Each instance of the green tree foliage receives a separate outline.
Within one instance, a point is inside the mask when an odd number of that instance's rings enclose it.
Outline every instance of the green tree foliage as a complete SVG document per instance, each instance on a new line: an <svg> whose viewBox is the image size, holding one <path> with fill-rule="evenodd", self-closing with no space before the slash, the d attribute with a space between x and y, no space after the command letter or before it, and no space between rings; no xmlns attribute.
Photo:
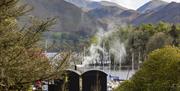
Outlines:
<svg viewBox="0 0 180 91"><path fill-rule="evenodd" d="M96 45L98 43L98 39L97 36L93 36L90 40L91 43Z"/></svg>
<svg viewBox="0 0 180 91"><path fill-rule="evenodd" d="M43 34L43 39L41 41L41 45L43 46L45 45L45 41L48 42L48 47L49 47L51 48L47 49L47 51L52 52L64 51L68 51L70 49L75 52L79 52L83 50L83 47L85 47L89 46L89 44L92 39L89 38L91 37L82 34L78 32L58 32L50 31ZM74 46L71 46L72 45Z"/></svg>
<svg viewBox="0 0 180 91"><path fill-rule="evenodd" d="M119 86L119 87L114 90L116 91L135 91L133 90L135 87L135 85L133 81L129 80L125 81L120 85L122 86Z"/></svg>
<svg viewBox="0 0 180 91"><path fill-rule="evenodd" d="M24 15L26 12L30 10L26 5L19 5L18 2L20 0L0 0L0 53L0 90L3 91L12 91L21 90L25 91L28 87L33 82L36 80L44 80L53 78L57 76L61 72L65 65L66 61L69 56L69 55L62 56L61 63L60 60L56 62L56 65L53 65L47 57L43 54L43 50L38 46L39 39L40 40L43 33L44 32L48 30L54 23L54 19L50 19L42 21L39 21L35 19L30 22L29 21L27 26L21 26L21 25L18 21L19 17Z"/></svg>
<svg viewBox="0 0 180 91"><path fill-rule="evenodd" d="M156 50L149 54L148 58L143 64L141 69L133 76L131 80L127 81L126 81L119 86L115 91L179 91L180 87L179 82L180 84L180 49L175 47L171 47L169 46L164 48Z"/></svg>
<svg viewBox="0 0 180 91"><path fill-rule="evenodd" d="M179 44L178 39L179 37L178 32L175 25L174 25L171 27L171 31L169 31L170 36L173 38L172 44L175 46L178 46Z"/></svg>
<svg viewBox="0 0 180 91"><path fill-rule="evenodd" d="M143 61L147 58L147 54L152 51L165 46L170 45L179 46L180 38L180 28L179 24L173 25L172 25L168 23L162 22L157 23L159 24L143 24L139 26L130 26L122 28L119 29L119 31L115 31L113 35L108 37L110 37L111 38L107 38L110 42L113 37L119 38L121 39L124 44L125 42L127 55L126 59L127 64L129 64L131 63L131 59L133 59L135 60L136 68L139 61Z"/></svg>
<svg viewBox="0 0 180 91"><path fill-rule="evenodd" d="M173 39L169 38L171 37L162 32L159 32L150 37L148 43L146 45L147 49L146 47L148 53L149 52L150 52L156 49L164 47L166 45L171 44L171 40Z"/></svg>

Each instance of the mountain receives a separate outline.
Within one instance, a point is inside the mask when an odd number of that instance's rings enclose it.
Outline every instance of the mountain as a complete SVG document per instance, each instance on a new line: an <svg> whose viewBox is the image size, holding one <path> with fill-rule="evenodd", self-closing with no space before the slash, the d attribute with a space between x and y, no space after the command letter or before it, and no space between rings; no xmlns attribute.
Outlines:
<svg viewBox="0 0 180 91"><path fill-rule="evenodd" d="M132 24L137 25L144 23L156 23L160 21L162 21L172 23L179 23L180 21L180 3L179 3L174 2L170 3L163 8L155 12L151 12L143 14L138 17L132 21Z"/></svg>
<svg viewBox="0 0 180 91"><path fill-rule="evenodd" d="M100 28L106 30L110 30L111 25L112 27L120 25L123 23L126 23L135 18L138 12L131 10L129 10L114 3L106 2L105 1L101 2L91 2L87 1L90 5L90 3L99 7L92 6L95 8L87 11L84 11L83 8L81 8L71 3L70 2L75 0L69 0L69 2L66 1L62 0L24 0L26 3L34 7L34 10L28 14L32 15L30 16L36 16L41 18L48 17L57 17L57 23L53 29L53 31L70 32L79 32L84 33L88 35L92 35L93 34ZM80 0L75 1L78 3L81 3Z"/></svg>
<svg viewBox="0 0 180 91"><path fill-rule="evenodd" d="M121 26L123 26L127 24L139 25L143 23L156 23L160 21L163 21L173 23L179 23L180 21L180 3L177 3L173 2L162 7L163 4L158 4L153 2L160 2L158 1L153 1L143 6L138 10L140 11L132 10L128 9L114 3L106 2L92 2L84 0L31 0L24 0L24 2L28 4L33 7L34 7L34 10L28 13L30 17L36 17L40 18L55 17L57 18L57 23L54 28L54 25L52 31L53 32L49 32L45 33L45 38L52 44L56 43L57 48L53 48L53 50L59 51L61 46L62 50L67 48L67 44L75 46L75 48L81 49L82 45L87 45L89 40L90 36L94 35L97 31L101 29L107 31L113 30Z"/></svg>
<svg viewBox="0 0 180 91"><path fill-rule="evenodd" d="M91 17L98 18L111 17L115 16L115 15L119 14L125 10L124 8L120 8L115 6L105 6L100 8L94 9L88 12L88 15Z"/></svg>
<svg viewBox="0 0 180 91"><path fill-rule="evenodd" d="M75 5L80 8L87 10L93 10L91 9L101 8L105 6L114 6L119 7L121 6L117 4L112 2L106 1L101 1L99 2L87 0L64 0Z"/></svg>
<svg viewBox="0 0 180 91"><path fill-rule="evenodd" d="M89 11L88 13L87 11L87 15L92 19L96 20L96 25L104 27L102 28L106 30L111 30L111 29L128 23L138 16L139 14L138 12L134 10L130 10L120 6L116 7L118 6L102 6L104 7L94 9Z"/></svg>
<svg viewBox="0 0 180 91"><path fill-rule="evenodd" d="M117 4L112 2L104 1L99 2L91 1L93 2L89 2L87 5L87 7L91 8L89 9L93 9L102 8L108 6L115 7L124 8L122 7L121 6Z"/></svg>
<svg viewBox="0 0 180 91"><path fill-rule="evenodd" d="M100 5L107 6L114 6L124 8L119 5L115 3L107 1L102 1L98 3L102 4Z"/></svg>
<svg viewBox="0 0 180 91"><path fill-rule="evenodd" d="M112 28L120 26L124 24L131 24L138 25L144 23L155 23L160 21L164 21L172 23L175 23L180 22L179 20L180 14L179 9L180 11L180 7L179 3L170 3L162 7L160 6L165 4L165 3L160 5L159 3L157 6L157 2L164 3L161 1L156 0L148 3L143 6L145 11L151 8L156 8L158 9L153 9L149 12L140 13L137 11L128 9L114 3L106 2L105 1L101 2L92 2L83 0L88 6L91 2L91 4L96 6L90 6L94 8L87 11L84 11L82 7L79 7L74 4L70 3L75 1L78 3L82 3L81 0L69 0L69 2L62 0L23 0L28 4L29 4L34 7L34 10L29 14L32 16L43 17L41 18L48 17L57 17L57 22L56 27L54 27L53 31L74 32L79 32L91 35L92 34L96 32L99 28L101 28L105 30L111 30ZM147 6L149 7L145 7L145 6Z"/></svg>
<svg viewBox="0 0 180 91"><path fill-rule="evenodd" d="M130 24L132 20L136 19L140 14L140 13L134 10L127 10L123 11L120 15L119 13L118 17L120 17L122 22L129 24ZM116 17L117 17L118 16L116 16Z"/></svg>
<svg viewBox="0 0 180 91"><path fill-rule="evenodd" d="M34 7L34 9L31 13L30 11L30 15L40 17L57 17L57 23L54 28L53 31L63 31L67 32L84 31L90 33L96 31L96 25L94 25L93 20L89 19L85 13L78 7L70 3L63 0L25 0L25 4L26 3Z"/></svg>
<svg viewBox="0 0 180 91"><path fill-rule="evenodd" d="M86 0L64 0L75 5L81 8L86 8L88 3L90 2Z"/></svg>
<svg viewBox="0 0 180 91"><path fill-rule="evenodd" d="M150 12L154 11L152 12L157 11L166 6L168 3L164 1L158 0L153 0L151 1L150 1L144 5L137 9L137 11L141 12L139 13L145 13Z"/></svg>

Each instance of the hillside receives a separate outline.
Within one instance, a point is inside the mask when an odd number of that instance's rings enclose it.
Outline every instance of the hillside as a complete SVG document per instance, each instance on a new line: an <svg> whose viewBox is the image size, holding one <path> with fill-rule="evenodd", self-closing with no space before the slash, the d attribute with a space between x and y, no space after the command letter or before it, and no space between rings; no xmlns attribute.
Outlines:
<svg viewBox="0 0 180 91"><path fill-rule="evenodd" d="M174 2L170 3L163 8L155 12L151 12L143 14L138 17L132 21L132 24L137 25L144 23L156 23L160 21L162 21L172 23L179 23L180 21L180 3L179 3Z"/></svg>
<svg viewBox="0 0 180 91"><path fill-rule="evenodd" d="M78 7L83 9L84 10L90 10L104 7L105 6L113 6L119 7L123 8L121 6L115 3L107 1L102 1L98 2L89 0L64 0L66 1L77 6Z"/></svg>
<svg viewBox="0 0 180 91"><path fill-rule="evenodd" d="M151 1L150 1L139 8L137 10L138 12L143 13L154 12L159 10L168 4L167 2L159 0L153 0Z"/></svg>
<svg viewBox="0 0 180 91"><path fill-rule="evenodd" d="M90 2L86 0L64 0L75 5L81 8L86 8L88 3Z"/></svg>
<svg viewBox="0 0 180 91"><path fill-rule="evenodd" d="M93 21L87 17L87 15L78 7L74 5L63 0L26 0L25 2L30 5L34 7L34 9L31 13L30 11L30 15L34 16L43 17L57 17L58 22L57 23L55 29L54 27L54 31L72 32L77 31L84 31L91 32L96 30L95 27L92 27L93 23Z"/></svg>
<svg viewBox="0 0 180 91"><path fill-rule="evenodd" d="M93 19L97 21L95 22L99 22L96 24L101 24L105 30L110 30L117 27L121 26L125 24L130 23L130 21L131 21L136 18L139 14L137 11L131 10L128 9L120 6L119 7L115 6L105 6L100 8L94 9L92 10L87 13L88 16Z"/></svg>

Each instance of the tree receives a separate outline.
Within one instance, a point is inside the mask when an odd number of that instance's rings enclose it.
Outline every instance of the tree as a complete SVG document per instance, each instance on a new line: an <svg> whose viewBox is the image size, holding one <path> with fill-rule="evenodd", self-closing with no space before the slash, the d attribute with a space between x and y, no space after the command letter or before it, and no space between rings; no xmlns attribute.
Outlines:
<svg viewBox="0 0 180 91"><path fill-rule="evenodd" d="M143 24L139 26L135 27L132 29L128 29L128 37L126 38L127 42L125 40L126 45L127 57L127 61L131 61L129 60L134 59L137 64L139 60L140 61L145 61L147 57L147 54L152 51L158 48L161 48L167 45L169 45L171 44L170 41L175 40L176 46L178 46L179 42L179 36L178 29L178 24L177 24L173 26L177 28L172 29L169 23L161 22L157 24ZM174 37L172 37L172 34L167 34L170 33L171 33L172 30L174 30L177 32L173 33L177 35Z"/></svg>
<svg viewBox="0 0 180 91"><path fill-rule="evenodd" d="M127 91L129 90L125 90L130 88L128 87L131 87L131 90L128 91L177 91L178 91L179 87L180 79L180 58L180 49L175 47L167 47L160 49L156 50L149 54L148 59L144 62L142 67L132 78L128 83L126 82L121 84L125 84L126 85L122 85L115 91Z"/></svg>
<svg viewBox="0 0 180 91"><path fill-rule="evenodd" d="M133 81L129 80L125 81L120 85L122 86L119 86L119 87L114 90L116 91L134 91L134 87L135 89L134 85L135 86Z"/></svg>
<svg viewBox="0 0 180 91"><path fill-rule="evenodd" d="M170 40L171 42L171 38L169 36L162 32L159 32L155 34L151 37L149 39L148 43L146 45L147 52L152 52L152 51L157 49L160 48L164 47L166 45L170 45L171 44Z"/></svg>
<svg viewBox="0 0 180 91"><path fill-rule="evenodd" d="M179 45L177 40L179 36L178 33L178 32L175 25L174 25L171 27L171 31L169 31L170 36L173 38L172 44L175 46L178 46Z"/></svg>
<svg viewBox="0 0 180 91"><path fill-rule="evenodd" d="M20 0L1 0L0 3L0 56L0 89L1 91L22 90L26 90L31 83L37 80L44 80L53 79L55 76L56 78L65 66L66 61L69 57L69 55L61 55L62 59L58 59L54 66L51 62L45 55L43 52L44 50L39 46L38 45L39 40L41 39L41 35L51 27L54 23L54 19L41 20L41 21L35 19L30 22L26 23L28 24L27 26L23 26L18 22L18 18L22 16L31 9L27 6L25 5L19 5L18 2Z"/></svg>

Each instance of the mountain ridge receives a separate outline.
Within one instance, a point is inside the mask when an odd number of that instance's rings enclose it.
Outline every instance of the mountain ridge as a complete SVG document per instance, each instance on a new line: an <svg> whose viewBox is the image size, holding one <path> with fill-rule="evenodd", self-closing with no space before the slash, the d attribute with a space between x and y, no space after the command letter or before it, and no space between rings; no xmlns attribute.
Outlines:
<svg viewBox="0 0 180 91"><path fill-rule="evenodd" d="M90 10L98 8L101 8L105 6L114 6L122 8L126 8L124 7L123 7L118 4L112 2L106 1L98 1L100 2L96 1L84 0L64 0L75 5L78 7L82 8L83 9Z"/></svg>
<svg viewBox="0 0 180 91"><path fill-rule="evenodd" d="M151 12L141 13L137 11L118 6L116 4L102 1L106 5L102 5L101 7L86 11L83 10L83 8L78 7L75 5L66 1L62 0L26 0L27 3L31 5L36 9L31 12L32 15L42 17L42 16L49 17L58 17L58 23L54 30L55 31L63 31L69 32L80 31L84 31L91 34L91 32L95 33L99 28L101 28L105 30L110 30L115 26L120 26L123 24L128 24L139 25L143 23L155 23L161 21L169 22L171 23L175 23L179 22L179 17L180 15L178 11L180 10L179 6L180 6L179 4L174 2L174 4L172 3L168 4L163 7L159 8L159 4L154 8L158 8L157 11L153 11L154 7L155 6L147 8L153 10ZM152 1L145 4L146 5L149 3L153 4L157 4L151 2L157 2L157 1ZM144 10L147 10L146 6ZM158 1L158 2L162 2L163 1Z"/></svg>
<svg viewBox="0 0 180 91"><path fill-rule="evenodd" d="M141 13L146 13L154 11L157 11L166 6L168 3L164 1L160 0L154 0L150 1L143 5L139 8L136 10Z"/></svg>
<svg viewBox="0 0 180 91"><path fill-rule="evenodd" d="M162 8L159 10L155 12L151 12L144 14L141 15L134 20L133 19L132 24L137 25L139 25L143 23L156 23L160 21L162 21L172 23L180 23L180 3L172 2L170 3L163 8Z"/></svg>
<svg viewBox="0 0 180 91"><path fill-rule="evenodd" d="M26 3L34 7L34 10L29 13L30 15L38 17L57 17L57 23L54 28L53 31L73 32L76 31L83 31L87 30L86 32L90 33L96 31L96 25L94 25L93 20L89 19L86 14L82 11L82 9L70 3L63 0L25 0L25 4Z"/></svg>

